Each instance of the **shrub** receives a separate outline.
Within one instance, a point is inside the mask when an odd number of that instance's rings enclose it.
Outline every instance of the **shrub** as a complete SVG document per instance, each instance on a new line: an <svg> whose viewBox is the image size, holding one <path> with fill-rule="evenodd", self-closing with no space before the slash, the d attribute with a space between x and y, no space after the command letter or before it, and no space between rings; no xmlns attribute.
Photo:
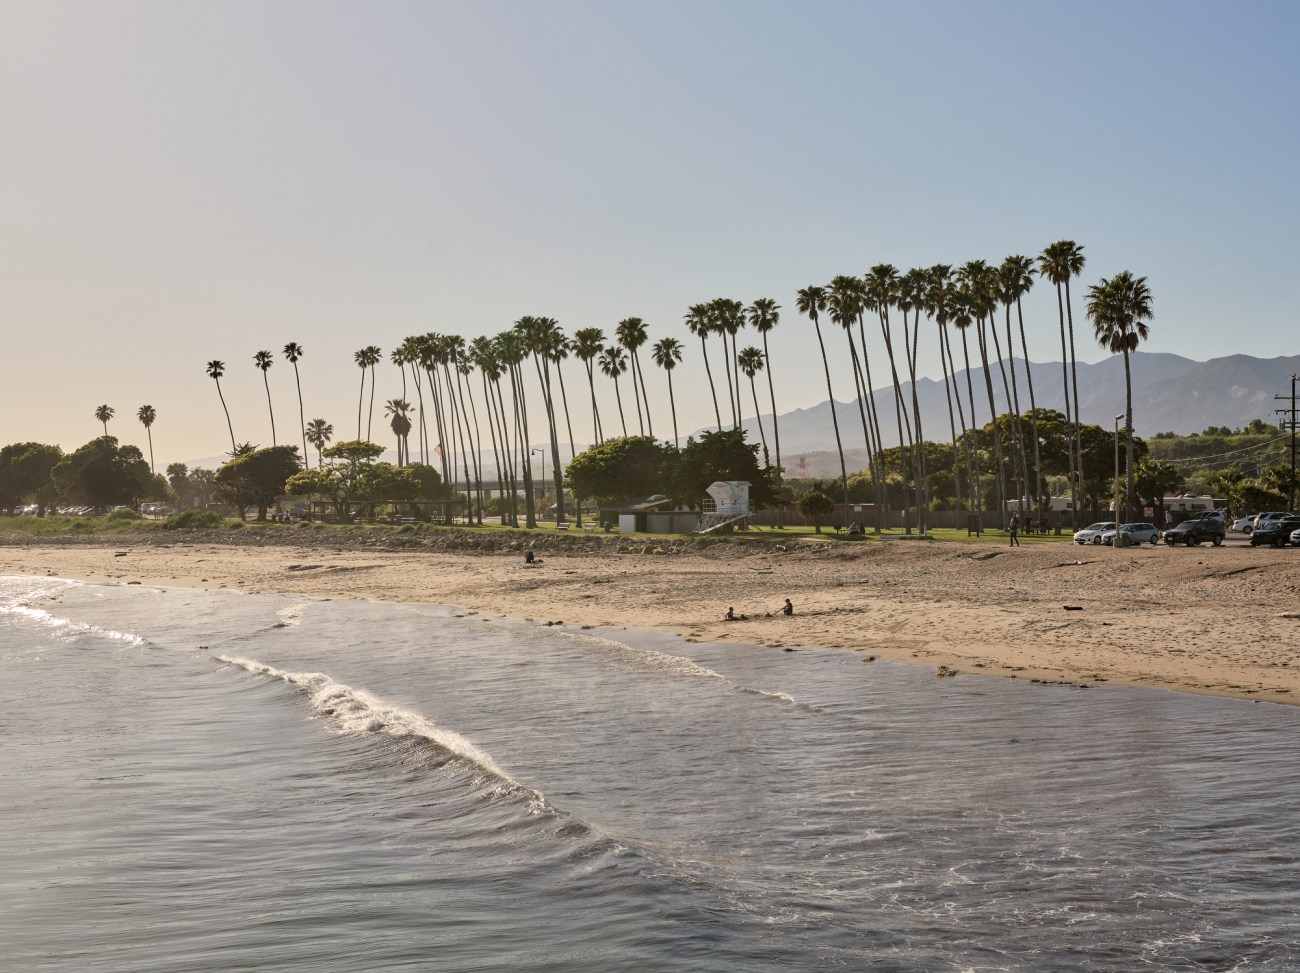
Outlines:
<svg viewBox="0 0 1300 973"><path fill-rule="evenodd" d="M134 510L129 508L113 509L107 516L108 520L126 521L137 520L141 520L142 516Z"/></svg>
<svg viewBox="0 0 1300 973"><path fill-rule="evenodd" d="M224 521L224 516L214 511L188 510L170 517L162 525L164 529L184 529L220 527Z"/></svg>

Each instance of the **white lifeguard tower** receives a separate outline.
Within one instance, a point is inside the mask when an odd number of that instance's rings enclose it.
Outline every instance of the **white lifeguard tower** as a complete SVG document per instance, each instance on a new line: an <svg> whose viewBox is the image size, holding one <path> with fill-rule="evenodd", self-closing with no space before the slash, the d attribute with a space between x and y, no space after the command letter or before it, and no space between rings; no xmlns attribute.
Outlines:
<svg viewBox="0 0 1300 973"><path fill-rule="evenodd" d="M750 482L746 481L715 481L707 489L710 499L704 500L696 531L697 534L706 534L746 518L753 514L749 497Z"/></svg>

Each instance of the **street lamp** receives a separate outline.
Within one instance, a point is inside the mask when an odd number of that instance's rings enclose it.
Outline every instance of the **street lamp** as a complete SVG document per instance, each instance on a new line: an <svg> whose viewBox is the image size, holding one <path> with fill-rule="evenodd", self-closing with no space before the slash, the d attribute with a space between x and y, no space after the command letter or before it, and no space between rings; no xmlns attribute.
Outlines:
<svg viewBox="0 0 1300 973"><path fill-rule="evenodd" d="M1119 421L1125 416L1121 414L1115 417L1115 494L1114 510L1117 526L1116 535L1118 540L1118 526L1122 519L1120 516L1119 497L1120 493L1119 482Z"/></svg>
<svg viewBox="0 0 1300 973"><path fill-rule="evenodd" d="M529 450L530 454L539 454L541 457L541 479L543 486L543 498L545 498L545 489L546 475L545 471L546 453L545 449L541 448L533 448Z"/></svg>

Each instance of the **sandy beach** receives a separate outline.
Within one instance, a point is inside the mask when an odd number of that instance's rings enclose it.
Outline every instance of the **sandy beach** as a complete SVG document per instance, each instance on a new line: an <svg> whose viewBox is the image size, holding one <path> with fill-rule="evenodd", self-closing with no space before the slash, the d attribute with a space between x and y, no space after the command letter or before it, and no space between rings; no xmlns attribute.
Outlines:
<svg viewBox="0 0 1300 973"><path fill-rule="evenodd" d="M827 647L949 671L1078 684L1128 684L1287 703L1300 702L1300 557L1290 550L1220 548L1116 550L1059 544L1020 547L894 542L856 544L720 545L696 551L663 553L664 548L635 541L540 552L543 564L527 567L519 550L483 552L389 549L374 542L339 544L327 536L261 542L250 531L228 541L204 533L201 537L65 544L40 541L0 545L0 574L49 575L94 582L303 594L311 597L450 604L464 609L544 622L670 629L690 639L743 642L771 648ZM796 608L791 618L779 613L787 596ZM728 606L744 620L723 621Z"/></svg>

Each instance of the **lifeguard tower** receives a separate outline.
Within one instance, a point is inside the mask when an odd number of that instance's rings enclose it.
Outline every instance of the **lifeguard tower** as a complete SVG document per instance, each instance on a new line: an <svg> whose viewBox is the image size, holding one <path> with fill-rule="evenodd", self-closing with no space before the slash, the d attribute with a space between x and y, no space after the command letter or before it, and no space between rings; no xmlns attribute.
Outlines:
<svg viewBox="0 0 1300 973"><path fill-rule="evenodd" d="M750 516L752 511L749 495L750 483L746 481L716 481L707 488L709 498L704 501L695 534L705 534L713 532Z"/></svg>

